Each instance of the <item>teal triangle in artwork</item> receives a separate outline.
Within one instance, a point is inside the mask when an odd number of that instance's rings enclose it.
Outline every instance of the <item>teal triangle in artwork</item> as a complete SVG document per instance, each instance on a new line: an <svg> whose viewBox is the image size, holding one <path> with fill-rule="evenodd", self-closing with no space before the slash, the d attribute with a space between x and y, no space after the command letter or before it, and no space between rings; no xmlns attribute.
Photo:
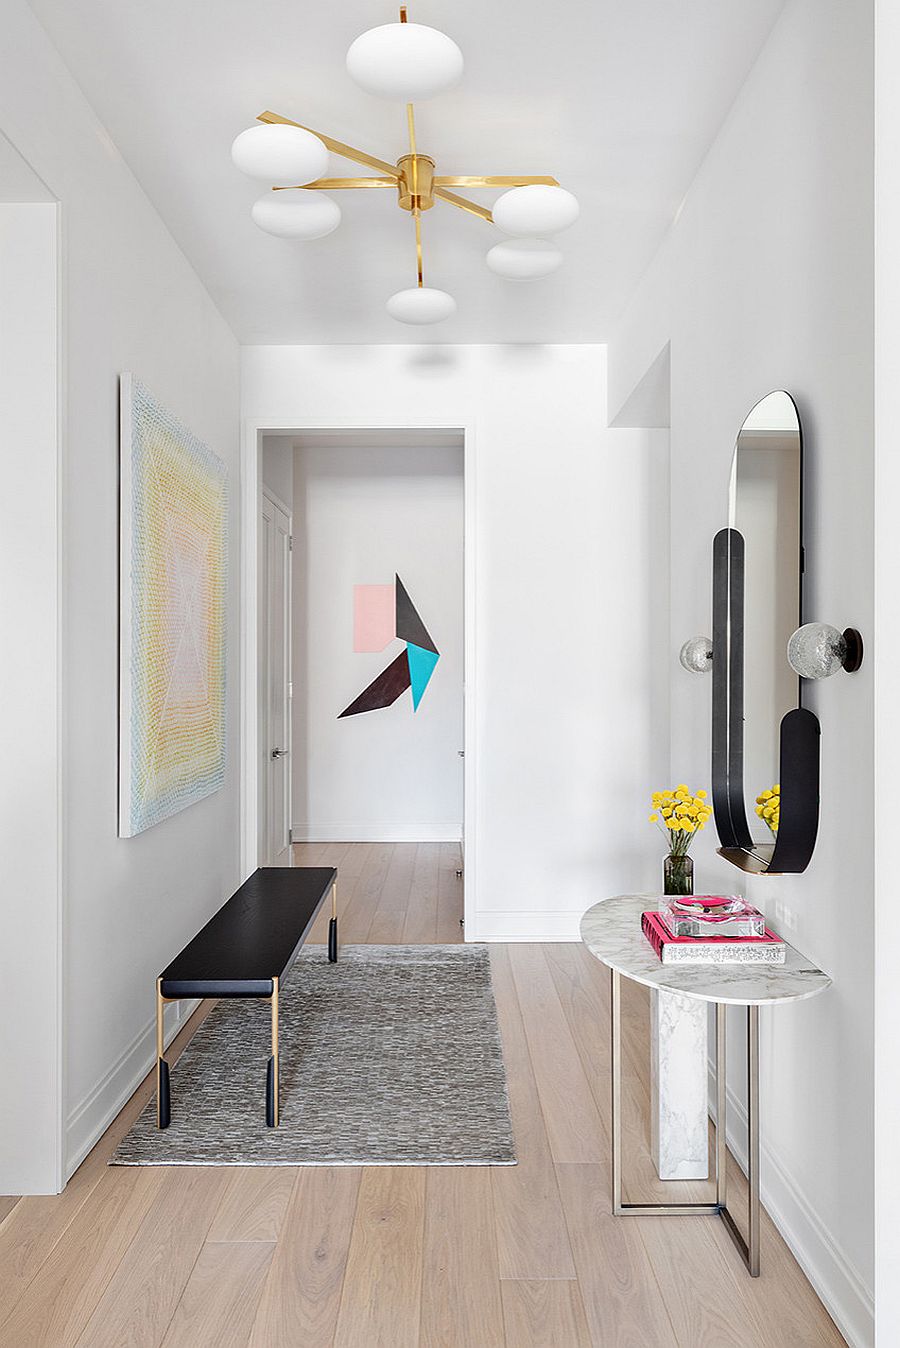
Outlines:
<svg viewBox="0 0 900 1348"><path fill-rule="evenodd" d="M412 644L407 642L407 652L414 711L417 709L426 688L439 658L438 653Z"/></svg>

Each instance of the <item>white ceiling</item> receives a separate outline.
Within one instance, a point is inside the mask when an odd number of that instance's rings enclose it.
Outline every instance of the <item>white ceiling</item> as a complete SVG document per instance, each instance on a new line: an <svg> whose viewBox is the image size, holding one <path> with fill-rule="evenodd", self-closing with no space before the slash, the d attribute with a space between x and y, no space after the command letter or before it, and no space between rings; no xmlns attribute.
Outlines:
<svg viewBox="0 0 900 1348"><path fill-rule="evenodd" d="M0 203L11 203L53 202L54 198L46 186L26 162L7 138L0 132Z"/></svg>
<svg viewBox="0 0 900 1348"><path fill-rule="evenodd" d="M410 18L447 31L462 47L467 69L457 89L417 108L418 149L436 158L439 172L454 174L551 173L581 202L581 220L561 238L566 260L558 273L535 282L508 282L488 271L483 257L500 232L474 217L439 203L423 217L426 283L449 290L459 302L455 318L427 330L398 325L383 312L388 295L416 281L412 223L388 191L337 194L345 216L337 232L313 243L279 240L260 232L249 220L249 207L262 190L231 167L230 140L267 107L392 162L406 150L405 109L367 95L353 84L343 66L346 48L362 30L397 18L393 0L149 0L30 0L35 11L143 186L242 342L601 342L649 262L784 2L779 0L573 0L565 6L542 0L411 0ZM330 172L339 176L367 171L335 159Z"/></svg>

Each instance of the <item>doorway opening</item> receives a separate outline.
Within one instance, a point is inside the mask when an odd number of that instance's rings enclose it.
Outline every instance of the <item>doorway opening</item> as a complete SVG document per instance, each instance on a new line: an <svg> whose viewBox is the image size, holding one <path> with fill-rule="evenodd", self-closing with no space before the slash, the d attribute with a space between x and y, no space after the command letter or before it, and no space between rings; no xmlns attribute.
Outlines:
<svg viewBox="0 0 900 1348"><path fill-rule="evenodd" d="M460 428L355 428L311 429L254 427L245 446L246 483L255 488L254 539L244 538L246 599L256 599L254 618L245 604L244 870L260 865L335 865L375 903L393 911L374 920L366 938L366 915L356 911L354 940L461 940L472 864L471 763L464 752L471 721L472 595L464 541L470 514L466 477L467 434ZM251 493L244 489L244 526L249 524ZM251 685L256 714L247 716Z"/></svg>

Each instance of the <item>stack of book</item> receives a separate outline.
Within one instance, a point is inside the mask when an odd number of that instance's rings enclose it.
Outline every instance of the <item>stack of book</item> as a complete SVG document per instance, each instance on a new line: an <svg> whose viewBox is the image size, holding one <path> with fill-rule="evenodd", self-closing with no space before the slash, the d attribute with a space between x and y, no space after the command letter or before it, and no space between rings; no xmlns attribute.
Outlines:
<svg viewBox="0 0 900 1348"><path fill-rule="evenodd" d="M661 900L659 909L642 913L642 931L663 963L727 964L748 963L782 964L785 958L785 943L766 926L764 916L740 896L700 895L671 897Z"/></svg>

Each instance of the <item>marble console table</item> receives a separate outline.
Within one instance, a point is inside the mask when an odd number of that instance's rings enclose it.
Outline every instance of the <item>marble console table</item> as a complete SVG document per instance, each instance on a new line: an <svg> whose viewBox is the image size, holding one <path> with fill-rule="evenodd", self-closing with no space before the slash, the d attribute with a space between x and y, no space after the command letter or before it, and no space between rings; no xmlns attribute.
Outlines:
<svg viewBox="0 0 900 1348"><path fill-rule="evenodd" d="M649 905L646 896L621 895L596 904L581 919L581 937L592 954L611 969L612 1202L614 1215L718 1215L725 1223L752 1276L759 1276L759 1007L813 997L827 988L832 980L789 944L784 965L663 965L641 932L641 914ZM716 1198L712 1203L626 1203L622 1202L621 1055L621 979L622 975L662 993L673 993L700 1004L715 1004L716 1088L717 1095L716 1162ZM726 1081L725 1006L736 1005L746 1007L749 1216L749 1235L745 1241L727 1206L725 1141Z"/></svg>

